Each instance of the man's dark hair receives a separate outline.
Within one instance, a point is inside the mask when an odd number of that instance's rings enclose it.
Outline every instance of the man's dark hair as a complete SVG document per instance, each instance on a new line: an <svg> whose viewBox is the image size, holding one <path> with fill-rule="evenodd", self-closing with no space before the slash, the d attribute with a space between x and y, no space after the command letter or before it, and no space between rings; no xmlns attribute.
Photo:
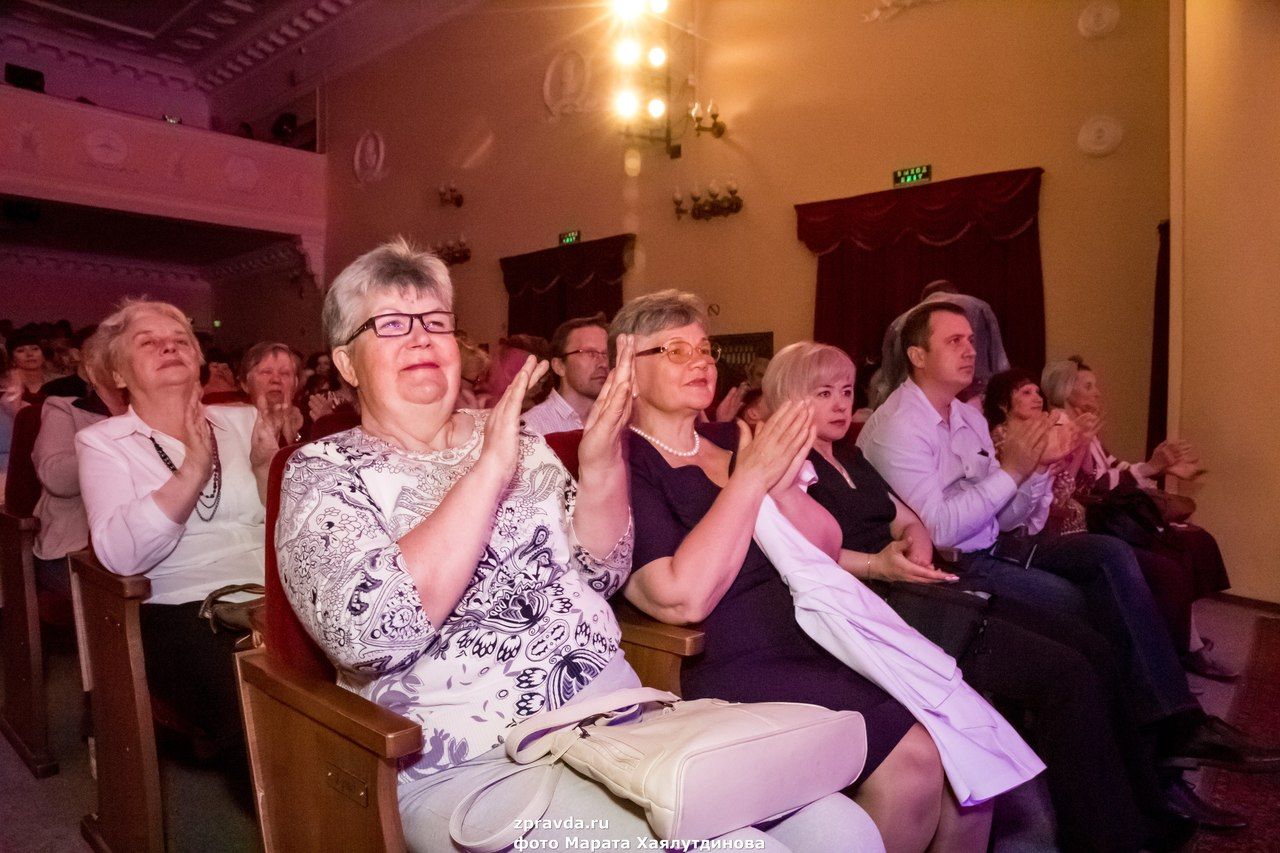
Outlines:
<svg viewBox="0 0 1280 853"><path fill-rule="evenodd" d="M607 332L609 326L602 312L589 317L583 317L570 319L564 322L557 327L551 339L551 353L553 357L564 359L566 352L567 342L572 333L580 328L597 327Z"/></svg>
<svg viewBox="0 0 1280 853"><path fill-rule="evenodd" d="M940 292L955 294L961 293L958 286L948 279L937 279L925 285L921 293L921 300L925 299L934 294Z"/></svg>
<svg viewBox="0 0 1280 853"><path fill-rule="evenodd" d="M903 325L899 342L904 363L910 372L914 370L907 355L909 348L915 346L928 350L932 315L939 312L951 313L961 316L967 316L962 308L953 303L944 301L935 301L919 305L909 313Z"/></svg>

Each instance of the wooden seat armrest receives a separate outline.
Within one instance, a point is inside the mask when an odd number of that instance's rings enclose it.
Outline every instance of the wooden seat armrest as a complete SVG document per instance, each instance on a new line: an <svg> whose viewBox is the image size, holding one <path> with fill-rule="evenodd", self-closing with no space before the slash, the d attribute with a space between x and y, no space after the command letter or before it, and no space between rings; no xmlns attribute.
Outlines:
<svg viewBox="0 0 1280 853"><path fill-rule="evenodd" d="M643 613L628 602L620 598L613 600L613 607L621 628L623 642L674 654L681 657L689 657L699 654L703 651L705 639L703 631L696 627L675 626L660 622Z"/></svg>
<svg viewBox="0 0 1280 853"><path fill-rule="evenodd" d="M71 555L73 567L81 581L82 585L87 585L119 598L144 600L151 597L151 584L147 575L119 575L109 570L101 564L91 550L82 550Z"/></svg>
<svg viewBox="0 0 1280 853"><path fill-rule="evenodd" d="M262 692L342 736L381 757L397 759L420 751L424 742L420 725L333 683L294 672L268 656L266 648L240 653L244 680Z"/></svg>
<svg viewBox="0 0 1280 853"><path fill-rule="evenodd" d="M20 532L31 532L39 530L40 523L38 518L31 516L21 516L10 512L2 507L0 507L0 511L8 522L14 525L16 530Z"/></svg>

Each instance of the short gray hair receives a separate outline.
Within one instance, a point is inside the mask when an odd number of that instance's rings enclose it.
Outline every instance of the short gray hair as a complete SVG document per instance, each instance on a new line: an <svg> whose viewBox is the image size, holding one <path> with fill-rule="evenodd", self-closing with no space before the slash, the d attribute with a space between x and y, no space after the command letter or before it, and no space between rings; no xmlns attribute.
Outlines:
<svg viewBox="0 0 1280 853"><path fill-rule="evenodd" d="M199 364L205 364L203 352L189 319L183 311L173 304L141 297L128 297L123 300L115 311L100 323L95 334L101 347L101 362L108 375L120 371L125 352L125 333L133 321L142 314L155 313L176 320L186 332L197 355Z"/></svg>
<svg viewBox="0 0 1280 853"><path fill-rule="evenodd" d="M1040 384L1042 393L1048 405L1055 408L1064 408L1073 391L1080 371L1091 370L1078 355L1066 359L1047 363L1043 370Z"/></svg>
<svg viewBox="0 0 1280 853"><path fill-rule="evenodd" d="M803 340L783 348L771 359L762 381L762 387L765 406L768 412L776 411L784 402L807 397L823 384L830 384L847 377L850 384L854 381L856 370L852 359L842 350L834 346Z"/></svg>
<svg viewBox="0 0 1280 853"><path fill-rule="evenodd" d="M620 334L645 335L698 322L706 330L708 325L707 309L702 299L695 294L674 289L667 289L636 297L623 306L615 316L608 330L608 340L611 357L616 353L616 340Z"/></svg>
<svg viewBox="0 0 1280 853"><path fill-rule="evenodd" d="M331 349L345 345L366 318L361 313L371 294L383 291L425 293L435 297L450 311L453 304L453 288L447 266L432 253L418 249L402 237L397 237L360 256L342 271L334 280L325 297L322 313L324 333Z"/></svg>
<svg viewBox="0 0 1280 853"><path fill-rule="evenodd" d="M295 373L300 380L304 361L300 354L286 344L278 342L260 342L253 345L244 355L239 363L238 378L242 384L246 379L248 375L257 365L268 357L276 353L282 353L288 356L294 364Z"/></svg>

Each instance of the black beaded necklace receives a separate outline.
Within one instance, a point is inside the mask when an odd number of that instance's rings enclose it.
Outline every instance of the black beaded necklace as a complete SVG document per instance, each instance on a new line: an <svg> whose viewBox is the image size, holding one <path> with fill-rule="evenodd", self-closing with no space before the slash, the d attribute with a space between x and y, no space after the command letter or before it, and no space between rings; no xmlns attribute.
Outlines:
<svg viewBox="0 0 1280 853"><path fill-rule="evenodd" d="M202 490L197 499L195 510L199 519L210 523L216 514L220 502L222 474L217 442L213 427L208 424L212 446L213 463L212 470L212 490L207 494ZM158 455L169 470L173 473L177 474L177 468L160 444L151 435L150 439Z"/></svg>

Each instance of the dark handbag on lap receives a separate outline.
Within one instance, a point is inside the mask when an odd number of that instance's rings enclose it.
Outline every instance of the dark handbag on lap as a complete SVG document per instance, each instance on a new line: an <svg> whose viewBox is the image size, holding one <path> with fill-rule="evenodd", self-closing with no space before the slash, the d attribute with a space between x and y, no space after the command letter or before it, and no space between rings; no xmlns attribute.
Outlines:
<svg viewBox="0 0 1280 853"><path fill-rule="evenodd" d="M982 634L990 605L990 598L956 589L925 584L873 582L869 584L905 622L958 661L965 657L974 643Z"/></svg>
<svg viewBox="0 0 1280 853"><path fill-rule="evenodd" d="M211 592L203 601L198 614L200 618L207 619L213 632L217 634L219 626L237 633L245 633L252 630L251 618L254 611L264 606L266 589L262 584L236 584L222 587ZM259 597L240 602L224 601L220 599L242 592L251 593Z"/></svg>
<svg viewBox="0 0 1280 853"><path fill-rule="evenodd" d="M1132 477L1126 474L1115 488L1103 491L1097 490L1077 496L1086 510L1086 523L1089 532L1113 536L1136 547L1150 549L1156 546L1165 533L1165 520L1159 507L1149 494L1138 487Z"/></svg>

